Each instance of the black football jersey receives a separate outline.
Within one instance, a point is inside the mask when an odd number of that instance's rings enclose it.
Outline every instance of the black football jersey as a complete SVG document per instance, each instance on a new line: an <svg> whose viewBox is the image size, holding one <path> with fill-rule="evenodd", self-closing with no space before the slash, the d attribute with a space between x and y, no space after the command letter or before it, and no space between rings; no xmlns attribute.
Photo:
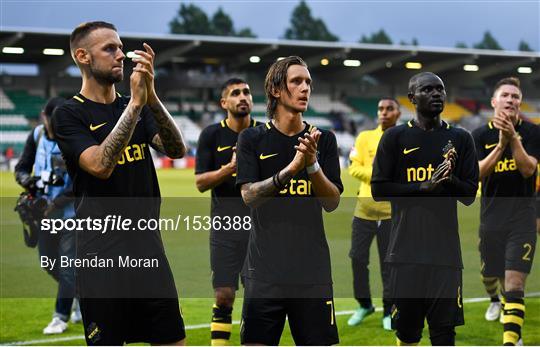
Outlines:
<svg viewBox="0 0 540 347"><path fill-rule="evenodd" d="M160 200L160 192L157 177L149 147L158 130L154 117L147 106L143 107L133 134L109 179L100 179L88 173L79 166L79 157L83 151L92 146L101 144L113 129L129 102L129 98L119 94L111 104L103 104L92 101L78 94L54 111L53 122L56 139L65 159L67 168L73 180L73 188L76 198L75 206L78 218L98 218L103 219L108 215L114 215L135 220L142 219L159 218ZM138 232L130 231L121 232L110 230L102 235L99 231L86 231L78 233L78 252L107 254L109 252L120 254L146 254L161 253L163 249L159 232L143 231Z"/></svg>
<svg viewBox="0 0 540 347"><path fill-rule="evenodd" d="M238 133L228 127L226 120L220 122L206 127L200 134L198 143L196 159L195 174L199 174L217 170L229 163L233 154L233 148L237 145ZM237 216L241 217L248 216L250 212L248 207L242 201L240 190L236 185L236 173L229 178L211 190L211 216ZM232 232L226 231L218 232L211 230L216 234L225 237L247 237L244 232ZM254 127L258 124L253 118L250 123L250 127Z"/></svg>
<svg viewBox="0 0 540 347"><path fill-rule="evenodd" d="M412 120L405 124L391 128L384 132L376 153L371 183L374 194L383 186L388 191L384 194L392 204L392 228L390 242L385 261L396 263L412 263L458 267L462 267L457 214L457 200L466 201L469 205L473 201L478 185L478 164L472 138L469 133L462 129L455 128L444 122L441 127L427 131L416 126ZM432 193L420 192L420 186L422 182L430 180L438 165L444 161L445 147L450 145L456 149L458 156L452 182L444 183L441 190Z"/></svg>
<svg viewBox="0 0 540 347"><path fill-rule="evenodd" d="M308 174L305 169L291 179L288 185L274 198L270 198L252 211L253 227L250 236L247 259L246 277L276 284L331 284L330 256L323 223L322 208L312 189ZM293 160L296 152L294 146L298 144L298 138L313 127L306 123L303 132L289 137L277 130L270 121L265 124L244 130L240 135L238 145L237 185L265 180L284 168ZM329 131L321 130L322 133L318 143L318 161L325 175L342 192L343 188L340 176L339 160L335 135Z"/></svg>
<svg viewBox="0 0 540 347"><path fill-rule="evenodd" d="M535 214L534 199L536 173L528 178L524 178L519 171L512 154L509 144L496 164L492 173L482 179L481 220L481 227L491 229L507 229L529 218L534 225L533 219ZM484 159L497 146L499 139L499 130L494 127L493 122L489 123L474 130L473 135L479 160ZM521 138L522 144L527 154L540 160L540 128L536 125L520 119L515 127L515 129Z"/></svg>

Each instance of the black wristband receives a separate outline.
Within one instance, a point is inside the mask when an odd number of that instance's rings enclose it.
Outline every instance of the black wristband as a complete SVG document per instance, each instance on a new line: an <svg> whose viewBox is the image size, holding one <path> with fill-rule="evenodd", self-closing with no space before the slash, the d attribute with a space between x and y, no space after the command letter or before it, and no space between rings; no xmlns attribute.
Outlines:
<svg viewBox="0 0 540 347"><path fill-rule="evenodd" d="M279 179L279 172L273 176L273 183L276 188L280 190L284 189L286 185L282 184Z"/></svg>

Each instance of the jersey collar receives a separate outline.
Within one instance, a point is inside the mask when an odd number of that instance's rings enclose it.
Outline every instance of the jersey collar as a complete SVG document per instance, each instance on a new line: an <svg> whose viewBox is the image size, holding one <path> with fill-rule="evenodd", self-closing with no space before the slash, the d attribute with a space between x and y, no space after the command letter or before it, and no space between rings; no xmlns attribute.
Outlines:
<svg viewBox="0 0 540 347"><path fill-rule="evenodd" d="M84 103L87 101L98 104L102 104L101 103L95 102L87 98L83 95L80 93L78 93L72 97L72 98L80 103ZM122 96L119 92L115 92L117 97L111 104L113 104Z"/></svg>
<svg viewBox="0 0 540 347"><path fill-rule="evenodd" d="M516 130L519 126L521 126L523 122L523 119L521 118L519 118L517 124L515 126ZM489 129L490 129L494 130L493 129L497 130L494 126L492 121L489 121L488 124Z"/></svg>
<svg viewBox="0 0 540 347"><path fill-rule="evenodd" d="M451 128L450 124L443 120L441 120L441 129L445 129L448 130ZM414 127L420 129L415 123L412 119L407 122L408 127L412 128Z"/></svg>
<svg viewBox="0 0 540 347"><path fill-rule="evenodd" d="M226 118L222 120L221 119L220 124L222 128L227 128L232 131L234 131L228 126L227 119L228 118ZM258 125L258 122L253 118L251 118L249 127L254 127Z"/></svg>
<svg viewBox="0 0 540 347"><path fill-rule="evenodd" d="M273 129L280 134L287 137L296 137L300 136L306 132L310 133L311 131L314 127L315 126L311 125L304 120L303 122L305 125L304 129L299 133L294 135L290 136L284 134L275 127L271 120L265 123L265 127L270 130L271 129Z"/></svg>

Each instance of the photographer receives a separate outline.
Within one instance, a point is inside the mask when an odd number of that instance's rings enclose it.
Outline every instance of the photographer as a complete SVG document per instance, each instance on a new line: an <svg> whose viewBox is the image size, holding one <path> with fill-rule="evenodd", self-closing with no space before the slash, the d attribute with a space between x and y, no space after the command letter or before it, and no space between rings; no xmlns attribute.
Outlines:
<svg viewBox="0 0 540 347"><path fill-rule="evenodd" d="M41 218L73 218L75 214L72 195L72 183L67 171L59 148L54 139L51 123L51 116L54 110L64 102L63 98L57 97L49 100L41 114L42 125L38 125L28 136L23 153L15 168L15 179L28 193L24 199L18 201L18 205L26 204L25 208L35 220L23 222L39 225ZM59 283L52 321L43 330L43 334L59 334L65 332L71 310L75 293L75 281L73 269L56 266L45 270ZM75 236L73 231L64 231L54 235L37 230L37 242L40 258L58 259L62 256L75 258ZM72 322L80 322L82 318L78 309L71 316Z"/></svg>

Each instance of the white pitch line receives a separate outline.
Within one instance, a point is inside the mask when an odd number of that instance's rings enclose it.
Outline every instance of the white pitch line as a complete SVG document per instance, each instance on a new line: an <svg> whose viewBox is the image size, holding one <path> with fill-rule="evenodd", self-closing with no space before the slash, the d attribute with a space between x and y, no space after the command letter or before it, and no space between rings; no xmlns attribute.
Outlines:
<svg viewBox="0 0 540 347"><path fill-rule="evenodd" d="M19 341L4 343L0 343L5 346L12 345L10 346L33 345L39 345L45 343L64 342L66 341L83 340L85 339L84 335L77 335L73 336L59 337L54 338L44 339L40 339L24 341ZM192 325L185 326L185 330L193 330L206 328L210 328L210 324L198 324ZM489 298L472 298L463 300L464 303L473 303L484 302L489 300ZM335 316L339 316L352 314L356 311L352 310L341 311L335 312ZM536 297L540 296L540 292L527 293L526 297ZM383 309L381 307L377 307L375 311L380 313ZM240 324L240 321L233 321L233 324Z"/></svg>

